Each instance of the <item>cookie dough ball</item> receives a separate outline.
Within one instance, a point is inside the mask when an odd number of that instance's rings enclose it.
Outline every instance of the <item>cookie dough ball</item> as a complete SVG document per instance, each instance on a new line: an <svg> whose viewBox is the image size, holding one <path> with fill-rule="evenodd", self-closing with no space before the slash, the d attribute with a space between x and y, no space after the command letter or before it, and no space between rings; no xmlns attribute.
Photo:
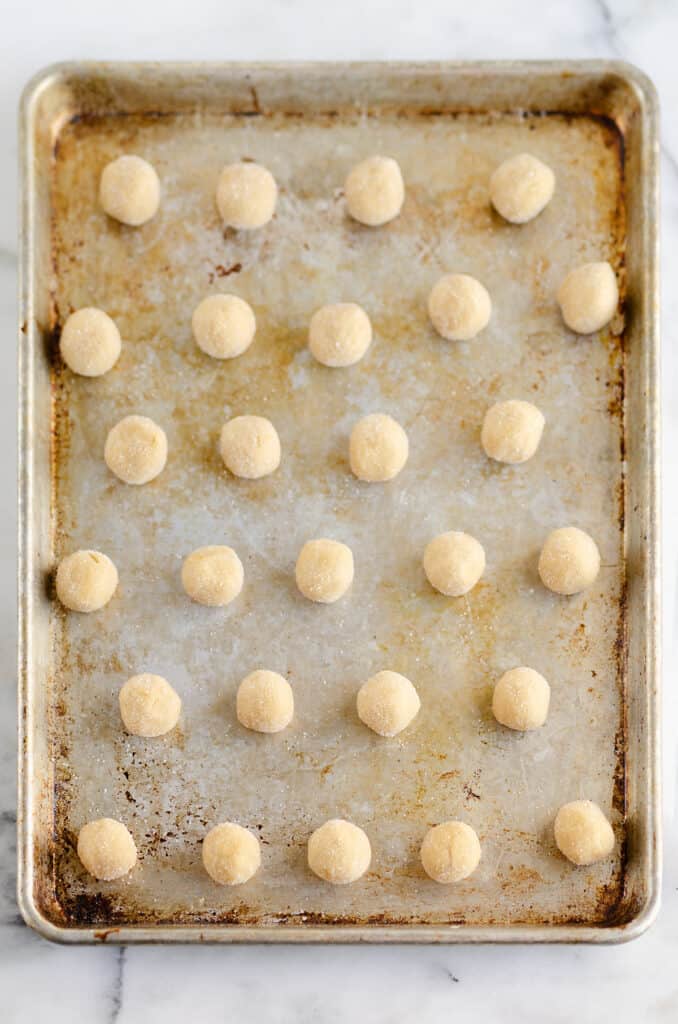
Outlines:
<svg viewBox="0 0 678 1024"><path fill-rule="evenodd" d="M130 734L149 738L161 736L173 729L177 724L181 709L181 700L170 684L161 676L148 673L144 673L131 677L122 687L119 694L119 703L121 715L125 728Z"/></svg>
<svg viewBox="0 0 678 1024"><path fill-rule="evenodd" d="M241 230L249 230L261 228L271 220L275 211L278 193L277 185L271 173L264 167L255 163L245 162L226 165L220 175L217 190L217 206L225 226Z"/></svg>
<svg viewBox="0 0 678 1024"><path fill-rule="evenodd" d="M196 308L192 317L192 330L196 343L203 352L217 359L231 359L244 353L253 341L256 329L255 316L249 304L237 296L230 294L220 294L206 297Z"/></svg>
<svg viewBox="0 0 678 1024"><path fill-rule="evenodd" d="M363 309L355 303L340 303L324 306L315 312L311 319L309 329L309 349L319 362L328 367L345 367L355 364L364 356L372 340L372 330L369 318Z"/></svg>
<svg viewBox="0 0 678 1024"><path fill-rule="evenodd" d="M94 878L104 881L114 880L127 874L136 865L137 853L135 842L127 828L119 821L109 818L104 818L89 822L80 831L77 844L78 857L85 868Z"/></svg>
<svg viewBox="0 0 678 1024"><path fill-rule="evenodd" d="M121 349L121 340L119 331L114 321L102 310L90 307L85 307L71 314L65 322L60 339L60 352L65 363L74 373L88 377L98 377L109 371L118 360Z"/></svg>
<svg viewBox="0 0 678 1024"><path fill-rule="evenodd" d="M359 479L366 482L386 482L398 475L408 461L409 445L407 434L397 421L387 414L371 414L360 420L352 430L349 443L349 459L352 472Z"/></svg>
<svg viewBox="0 0 678 1024"><path fill-rule="evenodd" d="M264 670L257 670L245 677L238 688L236 702L237 716L240 723L248 729L263 733L277 733L286 728L292 720L294 712L294 700L292 688L285 678L276 672Z"/></svg>
<svg viewBox="0 0 678 1024"><path fill-rule="evenodd" d="M362 224L368 226L381 226L399 215L404 199L404 183L398 163L390 157L373 156L357 164L347 176L344 187L347 207L350 216Z"/></svg>
<svg viewBox="0 0 678 1024"><path fill-rule="evenodd" d="M279 468L281 457L281 449L279 437L273 424L267 418L251 415L234 417L223 426L220 438L220 453L227 468L234 476L250 479L258 479L272 473Z"/></svg>
<svg viewBox="0 0 678 1024"><path fill-rule="evenodd" d="M228 822L216 825L206 835L202 845L202 858L205 869L212 879L219 884L232 886L245 883L251 879L260 867L261 857L259 840L251 831L235 823Z"/></svg>
<svg viewBox="0 0 678 1024"><path fill-rule="evenodd" d="M295 568L296 583L300 592L307 598L315 602L326 604L334 603L346 593L352 583L354 575L354 563L352 551L347 545L337 541L322 538L306 542L299 553Z"/></svg>
<svg viewBox="0 0 678 1024"><path fill-rule="evenodd" d="M104 448L104 458L109 469L122 481L131 485L142 485L155 479L165 467L168 450L167 438L161 427L148 417L136 415L131 415L124 418L109 431Z"/></svg>
<svg viewBox="0 0 678 1024"><path fill-rule="evenodd" d="M601 329L608 324L613 317L617 308L619 297L617 282L613 269L608 262L593 262L572 270L566 277L560 287L557 296L564 321L571 330L579 334L591 334Z"/></svg>
<svg viewBox="0 0 678 1024"><path fill-rule="evenodd" d="M525 731L536 729L544 725L548 713L550 697L550 687L543 675L528 667L519 667L508 671L500 678L494 689L492 703L492 711L498 722L512 730Z"/></svg>
<svg viewBox="0 0 678 1024"><path fill-rule="evenodd" d="M491 299L485 287L476 279L466 274L450 274L441 278L432 289L428 301L428 313L435 329L445 340L458 341L467 341L476 337L488 324L491 316Z"/></svg>
<svg viewBox="0 0 678 1024"><path fill-rule="evenodd" d="M203 605L214 607L227 605L240 594L244 580L244 572L242 564L236 552L228 546L207 546L195 550L184 560L181 573L182 584L187 595L194 601Z"/></svg>
<svg viewBox="0 0 678 1024"><path fill-rule="evenodd" d="M523 224L533 219L544 209L553 196L555 185L555 177L553 171L542 161L528 153L523 153L506 160L495 170L490 179L490 198L493 206L502 217L513 224Z"/></svg>
<svg viewBox="0 0 678 1024"><path fill-rule="evenodd" d="M367 871L371 860L371 849L369 840L364 831L357 826L343 819L330 819L311 835L308 844L308 863L311 871L323 880L339 885L348 884L356 881Z"/></svg>
<svg viewBox="0 0 678 1024"><path fill-rule="evenodd" d="M554 830L556 844L563 855L576 865L589 865L604 859L612 852L615 843L614 832L609 822L598 805L588 800L579 800L568 803L561 807L556 816Z"/></svg>
<svg viewBox="0 0 678 1024"><path fill-rule="evenodd" d="M456 597L467 593L477 584L484 571L486 562L484 548L475 538L468 534L457 531L450 531L435 537L427 546L424 553L423 565L426 576L433 587L444 595Z"/></svg>
<svg viewBox="0 0 678 1024"><path fill-rule="evenodd" d="M102 208L111 217L128 226L139 226L150 220L157 212L160 200L160 183L154 167L141 157L134 155L124 155L109 163L103 170L100 181L99 197Z"/></svg>
<svg viewBox="0 0 678 1024"><path fill-rule="evenodd" d="M596 543L587 533L575 527L565 527L551 531L544 544L538 561L538 570L541 580L548 589L563 595L573 595L591 586L597 577L600 567L600 556Z"/></svg>
<svg viewBox="0 0 678 1024"><path fill-rule="evenodd" d="M379 735L386 737L392 737L403 731L412 721L419 711L421 704L420 699L414 686L406 677L396 672L385 670L374 675L363 684L357 695L357 713L362 722Z"/></svg>
<svg viewBox="0 0 678 1024"><path fill-rule="evenodd" d="M468 825L460 821L448 821L431 828L425 836L421 849L421 860L425 871L434 881L444 884L459 882L472 874L478 866L481 856L481 846L476 832Z"/></svg>
<svg viewBox="0 0 678 1024"><path fill-rule="evenodd" d="M353 581L353 554L350 548L339 541L330 541L324 538L314 541L306 541L298 556L294 571L299 591L310 601L315 601L320 604L332 604L345 594Z"/></svg>
<svg viewBox="0 0 678 1024"><path fill-rule="evenodd" d="M494 404L485 414L481 434L481 442L486 454L491 458L502 463L519 464L529 460L536 452L542 436L545 421L543 415L537 407L529 402L518 400L509 400Z"/></svg>
<svg viewBox="0 0 678 1024"><path fill-rule="evenodd" d="M110 601L118 585L118 572L113 562L103 553L93 550L79 550L65 557L59 564L56 575L56 593L61 603L68 609L79 612L88 613L100 610Z"/></svg>

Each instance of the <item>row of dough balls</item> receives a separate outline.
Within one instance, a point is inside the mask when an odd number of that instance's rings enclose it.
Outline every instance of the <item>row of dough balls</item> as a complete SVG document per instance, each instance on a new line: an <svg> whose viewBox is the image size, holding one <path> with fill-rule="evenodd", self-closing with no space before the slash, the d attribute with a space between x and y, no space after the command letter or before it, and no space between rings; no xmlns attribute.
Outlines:
<svg viewBox="0 0 678 1024"><path fill-rule="evenodd" d="M139 486L153 481L165 468L168 456L168 441L164 430L151 418L134 414L126 416L111 428L107 435L104 447L104 459L111 472L126 484ZM409 459L409 439L403 427L389 414L373 413L361 418L353 427L348 443L349 466L354 476L365 483L386 483L396 478ZM523 400L512 399L496 403L485 413L480 434L481 445L489 458L510 465L522 464L534 456L540 444L545 424L544 416L536 406ZM224 465L234 477L251 480L260 479L275 472L281 464L282 450L279 434L270 419L256 415L240 415L226 422L220 431L219 450Z"/></svg>
<svg viewBox="0 0 678 1024"><path fill-rule="evenodd" d="M225 165L217 183L216 203L224 225L237 230L256 230L269 223L275 212L278 195L277 183L268 169L252 160ZM506 160L496 168L489 181L489 193L492 206L507 221L514 224L524 224L536 217L549 203L555 191L555 175L549 166L529 153L521 153ZM108 164L100 177L99 198L101 206L109 216L128 226L139 227L153 218L159 209L161 192L159 178L152 164L137 155L123 155ZM347 211L353 219L368 227L380 227L400 215L405 196L405 187L401 170L395 159L375 154L363 160L352 168L344 182Z"/></svg>
<svg viewBox="0 0 678 1024"><path fill-rule="evenodd" d="M578 527L563 527L550 532L542 547L537 566L540 579L549 590L562 595L572 595L587 589L596 580L600 567L600 554L594 540ZM449 531L433 538L425 548L422 567L431 586L446 597L460 597L470 592L480 579L486 567L485 551L479 541L469 534L459 531ZM56 593L61 603L70 610L83 613L96 612L108 604L117 588L119 580L117 568L108 556L98 551L84 549L65 556L58 565L56 575ZM295 565L295 580L300 593L310 601L322 604L332 604L346 594L354 579L354 559L350 546L324 537L304 543ZM184 560L181 573L182 584L187 595L196 603L212 607L227 606L240 594L244 581L244 568L236 552L225 544L198 548Z"/></svg>
<svg viewBox="0 0 678 1024"><path fill-rule="evenodd" d="M165 735L177 726L182 706L181 698L164 677L143 672L128 679L119 692L119 706L122 721L127 732L140 737L155 738ZM384 669L368 679L357 692L356 709L359 719L376 734L389 738L397 736L410 725L420 710L421 700L413 683L402 674ZM289 726L294 716L295 704L292 687L282 674L259 668L246 676L239 685L236 696L236 714L241 725L249 730L266 734L279 733ZM550 686L544 677L532 668L522 666L505 672L493 688L492 709L496 721L510 729L523 732L540 728L546 721L550 699Z"/></svg>
<svg viewBox="0 0 678 1024"><path fill-rule="evenodd" d="M311 316L308 333L308 346L314 357L323 365L334 368L349 367L362 359L372 342L373 332L369 316L361 306L351 301L324 305ZM433 288L428 298L428 312L436 331L448 341L470 341L489 324L492 306L489 293L479 281L467 274L452 273L442 277ZM222 293L208 296L197 306L192 316L192 330L195 341L203 352L217 359L231 359L243 354L253 342L256 331L256 318L251 306L236 294ZM570 271L559 289L557 296L565 323L576 333L590 334L604 327L613 318L618 302L618 288L614 272L608 262L592 262ZM121 350L120 331L112 318L99 308L85 307L72 313L65 322L60 339L60 352L65 363L77 375L97 377L109 372L118 360Z"/></svg>
<svg viewBox="0 0 678 1024"><path fill-rule="evenodd" d="M307 860L310 870L321 879L336 885L350 884L361 878L371 865L372 851L368 836L359 826L342 819L330 819L311 834L307 844ZM578 800L562 805L554 821L555 841L562 854L575 865L586 866L604 859L613 851L615 841L612 827L599 806L590 800ZM476 870L481 858L481 846L475 830L465 822L455 820L441 823L429 829L420 848L421 863L427 875L440 884L457 883L467 878ZM234 822L224 822L215 826L205 835L202 845L202 862L207 873L217 884L232 886L247 883L261 867L261 849L259 840L253 832ZM80 831L77 844L78 856L85 869L98 880L110 881L122 877L134 868L137 860L137 849L132 835L123 823L114 819L104 818L89 822Z"/></svg>

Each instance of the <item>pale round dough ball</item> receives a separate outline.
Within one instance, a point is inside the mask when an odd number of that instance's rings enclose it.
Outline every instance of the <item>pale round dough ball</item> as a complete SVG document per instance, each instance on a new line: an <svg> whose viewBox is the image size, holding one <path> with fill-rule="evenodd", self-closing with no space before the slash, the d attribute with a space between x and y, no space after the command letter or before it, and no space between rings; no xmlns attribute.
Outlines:
<svg viewBox="0 0 678 1024"><path fill-rule="evenodd" d="M359 690L357 697L357 713L362 722L379 735L386 737L392 737L403 731L412 721L420 710L421 702L415 687L408 678L396 672L387 670L379 672L366 681Z"/></svg>
<svg viewBox="0 0 678 1024"><path fill-rule="evenodd" d="M372 330L369 317L361 307L354 303L338 303L321 307L312 316L309 327L309 347L311 352L318 361L327 367L345 367L355 364L364 356L372 340Z"/></svg>
<svg viewBox="0 0 678 1024"><path fill-rule="evenodd" d="M356 881L368 870L371 859L371 847L368 837L361 828L343 819L331 819L318 828L311 836L308 842L308 863L312 872L325 881L338 885L348 884Z"/></svg>
<svg viewBox="0 0 678 1024"><path fill-rule="evenodd" d="M354 579L354 561L351 549L343 543L329 539L322 538L306 542L299 553L295 568L296 583L301 594L312 601L325 604L334 603L346 593Z"/></svg>
<svg viewBox="0 0 678 1024"><path fill-rule="evenodd" d="M292 688L286 679L274 671L258 670L251 673L242 680L237 691L236 706L238 720L246 728L263 733L277 733L286 728L291 722L294 712L294 700Z"/></svg>
<svg viewBox="0 0 678 1024"><path fill-rule="evenodd" d="M380 226L394 219L400 212L405 196L404 183L398 162L389 157L373 156L364 160L352 168L346 179L344 187L347 207L350 216L362 224L371 227Z"/></svg>
<svg viewBox="0 0 678 1024"><path fill-rule="evenodd" d="M205 869L212 879L219 884L232 886L245 883L251 879L260 867L261 857L259 840L251 831L235 823L228 822L216 825L206 834L202 846L202 858Z"/></svg>
<svg viewBox="0 0 678 1024"><path fill-rule="evenodd" d="M184 560L181 572L182 583L185 591L192 600L203 605L214 607L227 605L239 595L242 589L244 580L244 570L240 559L234 550L227 546L206 546L195 550Z"/></svg>
<svg viewBox="0 0 678 1024"><path fill-rule="evenodd" d="M552 531L546 539L539 558L538 571L542 581L547 588L559 594L570 595L578 593L594 583L600 568L600 555L595 541L585 532L575 527L564 527Z"/></svg>
<svg viewBox="0 0 678 1024"><path fill-rule="evenodd" d="M523 153L506 160L495 170L490 179L490 198L493 206L502 217L513 224L523 224L533 219L544 209L553 196L555 185L555 176L550 167L537 158L527 153Z"/></svg>
<svg viewBox="0 0 678 1024"><path fill-rule="evenodd" d="M406 432L396 420L385 414L370 414L361 419L354 427L351 433L349 443L349 458L351 470L356 477L365 482L384 482L389 481L399 474L406 464L409 453L409 442Z"/></svg>
<svg viewBox="0 0 678 1024"><path fill-rule="evenodd" d="M607 857L612 852L615 842L614 832L611 825L598 805L588 800L578 800L562 805L556 816L554 826L555 841L562 854L573 863L580 866L593 864Z"/></svg>
<svg viewBox="0 0 678 1024"><path fill-rule="evenodd" d="M481 846L476 832L466 823L459 821L447 821L431 828L425 836L420 852L422 864L429 877L440 884L448 884L458 882L470 876L478 866L481 856Z"/></svg>
<svg viewBox="0 0 678 1024"><path fill-rule="evenodd" d="M574 332L580 334L591 334L601 329L611 321L617 308L619 297L617 282L613 269L608 262L591 262L570 271L559 288L557 297L565 323Z"/></svg>
<svg viewBox="0 0 678 1024"><path fill-rule="evenodd" d="M277 185L270 171L258 164L249 162L241 162L225 166L221 173L217 188L217 206L225 226L241 230L249 230L261 228L271 220L275 211L278 193Z"/></svg>
<svg viewBox="0 0 678 1024"><path fill-rule="evenodd" d="M120 713L126 730L133 735L150 738L164 735L175 727L178 721L181 709L181 699L166 679L158 675L145 673L132 676L122 687L119 694Z"/></svg>
<svg viewBox="0 0 678 1024"><path fill-rule="evenodd" d="M151 481L159 475L166 465L168 449L167 438L162 428L147 416L131 415L122 419L109 431L104 448L104 458L109 469L122 481L131 485L142 485Z"/></svg>
<svg viewBox="0 0 678 1024"><path fill-rule="evenodd" d="M512 730L525 731L536 729L544 725L548 713L550 697L550 687L543 675L528 667L518 667L505 672L495 686L492 701L492 711L497 721Z"/></svg>
<svg viewBox="0 0 678 1024"><path fill-rule="evenodd" d="M87 871L98 880L109 881L125 876L135 865L137 860L137 851L134 839L124 824L112 818L104 818L89 822L81 829L78 837L77 848L78 857Z"/></svg>
<svg viewBox="0 0 678 1024"><path fill-rule="evenodd" d="M509 400L494 404L485 414L481 432L481 443L486 454L491 458L502 463L519 464L529 460L536 452L541 439L545 422L543 415L537 407L531 403L519 400Z"/></svg>
<svg viewBox="0 0 678 1024"><path fill-rule="evenodd" d="M203 352L217 359L231 359L244 353L252 343L256 329L256 321L254 313L248 303L237 296L230 294L210 295L199 303L192 315L192 330L196 343Z"/></svg>
<svg viewBox="0 0 678 1024"><path fill-rule="evenodd" d="M435 329L445 340L458 341L467 341L476 337L488 324L491 316L491 302L489 294L485 288L478 280L467 274L448 274L441 278L432 289L428 301L428 313Z"/></svg>
<svg viewBox="0 0 678 1024"><path fill-rule="evenodd" d="M471 590L477 583L484 572L486 562L484 548L475 538L468 534L458 531L451 531L439 535L429 542L424 552L423 565L426 576L433 587L447 596L462 596Z"/></svg>
<svg viewBox="0 0 678 1024"><path fill-rule="evenodd" d="M220 437L220 453L227 468L234 476L250 479L258 479L274 472L278 469L281 459L281 449L279 437L273 424L267 418L251 415L234 417L223 426Z"/></svg>
<svg viewBox="0 0 678 1024"><path fill-rule="evenodd" d="M56 592L61 603L68 609L79 612L88 613L100 610L110 601L118 585L118 573L116 567L109 557L99 551L91 550L79 550L65 557L59 564L56 575Z"/></svg>
<svg viewBox="0 0 678 1024"><path fill-rule="evenodd" d="M102 208L111 217L129 226L139 226L150 220L157 212L160 201L160 185L157 173L152 165L141 157L134 155L124 155L109 163L103 170L100 181L99 197Z"/></svg>
<svg viewBox="0 0 678 1024"><path fill-rule="evenodd" d="M65 322L60 339L60 352L65 363L74 373L88 377L98 377L108 372L118 360L121 350L121 337L115 322L102 310L90 307L85 307L71 314Z"/></svg>

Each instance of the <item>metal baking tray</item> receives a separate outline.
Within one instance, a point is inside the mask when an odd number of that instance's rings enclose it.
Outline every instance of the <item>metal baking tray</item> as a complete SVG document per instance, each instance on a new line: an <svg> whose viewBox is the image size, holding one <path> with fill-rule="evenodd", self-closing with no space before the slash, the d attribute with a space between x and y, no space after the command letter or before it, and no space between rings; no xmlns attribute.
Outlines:
<svg viewBox="0 0 678 1024"><path fill-rule="evenodd" d="M47 937L65 941L360 941L364 942L617 941L637 935L653 920L659 894L657 105L652 84L626 64L588 63L261 65L70 64L48 69L28 86L22 105L22 276L21 329L19 898L24 918ZM611 260L622 284L622 312L598 338L576 338L564 329L553 297L568 268L598 257ZM266 229L246 236L222 231L213 197L222 164L247 157L270 166L282 189L276 218ZM500 221L488 207L487 178L502 157L527 149L546 159L558 175L555 199L535 222L517 229ZM95 196L101 167L122 151L140 152L156 165L164 188L160 213L140 231L114 225L99 210ZM425 296L440 272L455 269L478 275L494 298L492 325L473 344L444 344L427 324ZM401 217L380 231L365 230L346 218L341 183L355 160L376 151L398 158L408 191ZM375 341L365 361L347 372L314 365L304 346L308 319L317 306L342 299L364 304L374 323ZM254 305L260 329L249 353L227 365L202 356L190 339L190 312L205 293L233 289ZM379 410L394 413L410 434L411 461L390 486L363 486L347 472L347 433L360 414ZM489 464L478 447L479 425L488 403L503 397L530 397L544 410L548 426L537 458L515 469ZM152 415L169 434L169 465L156 482L127 488L108 474L101 455L107 430L124 413ZM73 377L58 362L58 333L70 310L88 304L104 307L122 328L123 354L115 370L98 381ZM586 594L563 600L540 587L535 570L538 549L548 530L571 522L592 532L602 551L599 581ZM371 870L358 884L334 889L309 875L304 848L310 831L329 816L344 816L365 827L374 848ZM220 466L215 443L224 418L242 412L264 413L277 424L285 453L280 472L259 482L235 481ZM112 556L120 571L120 592L100 615L65 615L52 598L55 561L77 547L97 547ZM184 698L181 726L157 742L127 737L119 726L117 690L128 675L145 670L166 674ZM449 528L468 529L486 546L489 568L466 599L447 600L426 586L419 559L429 537ZM384 666L412 677L423 699L418 720L399 738L386 742L361 727L352 703L360 681ZM351 544L358 569L350 597L330 607L309 606L294 591L292 569L301 543L322 534ZM560 803L586 795L610 813L618 837L613 858L592 868L574 869L554 850L551 822ZM191 606L179 586L180 561L193 547L228 542L243 556L247 582L241 599L225 610ZM523 662L542 670L553 686L550 719L537 734L513 735L495 725L488 708L492 683L504 669ZM233 697L239 678L259 665L287 673L296 694L296 722L278 737L247 734L234 720ZM244 888L217 888L202 871L199 846L207 827L228 817L257 830L263 845L263 870ZM85 875L74 852L76 832L87 819L104 814L126 821L138 844L141 862L126 880L98 884ZM482 865L464 884L442 888L423 876L418 847L431 823L460 816L479 830Z"/></svg>

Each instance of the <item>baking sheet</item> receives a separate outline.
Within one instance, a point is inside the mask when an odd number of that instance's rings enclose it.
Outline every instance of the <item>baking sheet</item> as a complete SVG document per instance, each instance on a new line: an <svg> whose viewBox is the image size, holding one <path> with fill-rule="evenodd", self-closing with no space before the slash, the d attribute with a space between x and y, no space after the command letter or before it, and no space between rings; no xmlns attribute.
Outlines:
<svg viewBox="0 0 678 1024"><path fill-rule="evenodd" d="M621 315L598 338L576 338L562 326L553 296L566 270L589 259L610 259L625 291L627 216L622 135L610 119L578 113L397 110L354 106L302 115L279 108L245 117L204 107L159 115L107 112L67 118L56 133L51 182L54 331L48 341L53 413L51 562L78 547L97 547L115 560L122 584L110 605L96 616L75 616L50 606L52 644L46 706L53 832L41 835L46 866L39 891L58 927L127 938L142 926L144 936L229 938L340 937L500 937L512 929L609 929L617 925L628 907L628 740L625 401L629 380ZM282 189L276 218L265 230L244 236L221 229L213 198L221 165L245 157L268 165ZM95 202L99 175L106 162L123 151L140 153L156 165L164 192L159 216L139 231L109 222ZM525 149L545 160L557 173L555 200L533 224L514 229L491 212L487 197L488 176L502 158ZM347 220L341 186L351 164L375 151L395 156L403 171L408 195L399 220L375 232ZM442 342L426 320L426 295L437 278L451 269L476 275L493 296L493 319L481 337L467 345ZM143 488L128 488L111 476L101 459L106 432L129 412L153 416L168 433L170 458L162 476ZM104 307L122 329L123 353L114 371L99 380L76 378L58 366L58 325L84 304ZM376 410L393 414L409 433L411 458L401 476L383 487L360 484L347 469L347 437L357 417ZM341 372L316 365L305 348L307 321L319 304L358 301L372 317L375 341L362 363ZM587 593L565 600L543 590L536 574L537 551L549 530L570 523L591 532L602 550L600 578ZM223 364L201 354L190 337L190 314L201 298L214 291L234 291L253 305L259 326L255 343L243 357ZM305 841L316 826L337 815L363 826L374 848L371 869L360 883L335 889L315 879L305 867ZM511 396L535 401L547 418L539 455L522 467L489 463L479 446L479 427L488 404ZM123 734L116 695L127 676L143 670L165 674L184 700L181 724L170 736L150 742ZM281 434L281 471L261 481L236 481L221 466L216 443L224 419L246 412L269 416ZM420 715L401 737L386 741L367 732L354 713L355 692L365 677L388 667L411 677L423 699ZM301 544L314 536L331 536L352 546L357 574L349 596L332 607L311 606L295 591L292 567ZM446 528L468 530L485 545L488 567L481 583L465 598L447 599L430 590L420 567L423 547ZM556 853L551 821L562 802L593 798L610 814L618 837L613 858L576 871ZM492 683L517 663L533 665L552 682L549 722L535 734L514 735L496 725L489 709ZM188 602L178 579L182 560L195 546L231 544L244 560L243 595L227 609L204 609ZM278 737L251 735L234 718L234 698L239 679L258 666L285 673L295 690L296 721ZM263 869L246 887L216 888L202 870L199 844L208 827L229 818L256 830L263 845ZM479 832L484 854L478 871L462 885L442 888L424 877L417 851L428 826L457 816ZM82 823L105 814L125 821L138 843L140 865L123 881L99 884L85 875L73 850Z"/></svg>

